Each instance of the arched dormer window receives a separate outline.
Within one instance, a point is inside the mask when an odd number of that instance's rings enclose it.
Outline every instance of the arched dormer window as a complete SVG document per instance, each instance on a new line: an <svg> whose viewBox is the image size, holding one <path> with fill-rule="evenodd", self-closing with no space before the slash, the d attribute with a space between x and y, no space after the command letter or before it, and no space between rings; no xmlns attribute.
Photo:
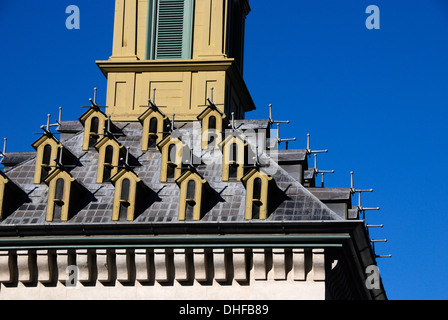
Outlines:
<svg viewBox="0 0 448 320"><path fill-rule="evenodd" d="M105 136L98 142L95 146L99 154L98 162L97 179L97 183L101 184L109 181L118 171L118 167L120 164L120 157L124 148L118 141L111 137Z"/></svg>
<svg viewBox="0 0 448 320"><path fill-rule="evenodd" d="M142 147L142 151L147 151L156 148L158 143L160 143L166 135L166 132L168 132L169 120L156 106L151 105L139 118L139 120L143 126Z"/></svg>
<svg viewBox="0 0 448 320"><path fill-rule="evenodd" d="M192 180L188 181L187 188L186 203L185 216L185 220L189 221L193 221L194 219L194 211L196 204L196 181L192 179Z"/></svg>
<svg viewBox="0 0 448 320"><path fill-rule="evenodd" d="M64 195L65 181L62 177L56 180L55 194L53 202L54 203L53 212L53 217L52 221L55 222L61 222L62 220L62 210L64 206L65 202L64 201Z"/></svg>
<svg viewBox="0 0 448 320"><path fill-rule="evenodd" d="M260 208L262 204L261 198L262 198L262 187L263 182L262 182L261 178L255 178L253 182L252 206L252 219L255 220L260 219Z"/></svg>
<svg viewBox="0 0 448 320"><path fill-rule="evenodd" d="M86 151L90 149L88 148L93 148L100 139L104 134L104 129L106 125L108 119L106 115L98 108L92 107L78 119L84 127L84 131L83 150Z"/></svg>
<svg viewBox="0 0 448 320"><path fill-rule="evenodd" d="M56 165L55 159L58 159L59 155L59 149L61 146L60 142L52 135L47 134L44 135L32 145L37 151L36 160L34 180L34 184L41 184L48 176L52 170Z"/></svg>
<svg viewBox="0 0 448 320"><path fill-rule="evenodd" d="M121 221L126 221L128 218L129 209L130 205L130 190L131 184L129 179L125 179L121 181L121 186L120 205L118 215L118 220Z"/></svg>
<svg viewBox="0 0 448 320"><path fill-rule="evenodd" d="M115 185L115 190L113 212L112 220L124 222L125 221L133 221L135 217L138 201L142 201L139 198L142 194L138 191L143 190L142 186L142 182L135 173L126 169L122 169L119 173L112 177L111 182Z"/></svg>
<svg viewBox="0 0 448 320"><path fill-rule="evenodd" d="M49 185L48 194L48 199L46 221L49 222L65 222L69 220L70 212L70 206L75 204L70 202L73 193L72 191L75 180L69 173L60 169L56 169L49 175L45 181Z"/></svg>
<svg viewBox="0 0 448 320"><path fill-rule="evenodd" d="M109 145L105 148L104 162L103 165L103 181L109 181L112 176L113 163L114 155L114 150L113 146Z"/></svg>
<svg viewBox="0 0 448 320"><path fill-rule="evenodd" d="M202 217L202 209L205 196L205 192L207 183L199 174L193 171L187 170L176 182L180 188L179 217L179 221L199 221Z"/></svg>
<svg viewBox="0 0 448 320"><path fill-rule="evenodd" d="M223 164L222 181L239 181L244 176L245 170L245 165L247 165L248 144L243 139L238 136L228 135L222 144L223 160Z"/></svg>
<svg viewBox="0 0 448 320"><path fill-rule="evenodd" d="M222 137L225 127L228 123L226 116L213 106L208 106L197 118L202 124L202 149L213 148L219 148L219 145L222 141Z"/></svg>
<svg viewBox="0 0 448 320"><path fill-rule="evenodd" d="M162 182L173 182L177 179L182 175L182 163L184 151L186 145L181 142L178 138L172 138L171 136L167 136L158 146L158 147L162 154L162 160L160 180Z"/></svg>
<svg viewBox="0 0 448 320"><path fill-rule="evenodd" d="M253 169L243 177L242 181L246 188L246 215L245 213L246 220L266 220L268 216L269 200L268 196L269 192L270 185L273 180L270 176L257 169Z"/></svg>
<svg viewBox="0 0 448 320"><path fill-rule="evenodd" d="M90 137L89 144L89 148L93 148L98 141L100 136L99 135L99 118L97 117L93 117L91 121Z"/></svg>

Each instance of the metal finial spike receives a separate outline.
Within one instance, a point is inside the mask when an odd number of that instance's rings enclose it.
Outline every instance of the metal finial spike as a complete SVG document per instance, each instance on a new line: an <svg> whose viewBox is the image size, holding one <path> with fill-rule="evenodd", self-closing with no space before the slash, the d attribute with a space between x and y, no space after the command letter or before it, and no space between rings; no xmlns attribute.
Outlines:
<svg viewBox="0 0 448 320"><path fill-rule="evenodd" d="M232 130L235 130L235 114L233 111L231 114L231 120Z"/></svg>
<svg viewBox="0 0 448 320"><path fill-rule="evenodd" d="M272 109L273 105L271 104L269 104L269 118L268 120L271 125L275 123L281 123L288 124L291 122L289 121L278 121L273 119Z"/></svg>
<svg viewBox="0 0 448 320"><path fill-rule="evenodd" d="M352 171L350 172L351 178L351 191L353 194L355 190L354 185L354 172Z"/></svg>
<svg viewBox="0 0 448 320"><path fill-rule="evenodd" d="M97 104L97 89L95 86L94 91L94 100L93 98L94 104Z"/></svg>
<svg viewBox="0 0 448 320"><path fill-rule="evenodd" d="M130 147L127 147L126 150L126 157L125 162L126 166L129 166L129 161Z"/></svg>
<svg viewBox="0 0 448 320"><path fill-rule="evenodd" d="M47 117L47 125L46 126L48 132L50 129L50 124L51 114L48 114Z"/></svg>
<svg viewBox="0 0 448 320"><path fill-rule="evenodd" d="M59 108L59 115L58 124L61 124L62 122L62 109L64 108L60 107Z"/></svg>
<svg viewBox="0 0 448 320"><path fill-rule="evenodd" d="M366 225L367 228L382 228L385 226L381 224L382 225Z"/></svg>
<svg viewBox="0 0 448 320"><path fill-rule="evenodd" d="M376 243L383 242L384 243L389 241L386 239L380 240L376 240L372 239L371 241L372 243Z"/></svg>
<svg viewBox="0 0 448 320"><path fill-rule="evenodd" d="M2 152L4 156L6 153L7 140L6 136L4 139L3 152Z"/></svg>
<svg viewBox="0 0 448 320"><path fill-rule="evenodd" d="M108 133L111 133L111 117L112 116L108 115L107 128Z"/></svg>
<svg viewBox="0 0 448 320"><path fill-rule="evenodd" d="M156 90L158 89L154 88L153 89L153 93L152 102L155 106L156 102Z"/></svg>
<svg viewBox="0 0 448 320"><path fill-rule="evenodd" d="M210 99L213 104L214 102L214 87L211 87L211 98Z"/></svg>

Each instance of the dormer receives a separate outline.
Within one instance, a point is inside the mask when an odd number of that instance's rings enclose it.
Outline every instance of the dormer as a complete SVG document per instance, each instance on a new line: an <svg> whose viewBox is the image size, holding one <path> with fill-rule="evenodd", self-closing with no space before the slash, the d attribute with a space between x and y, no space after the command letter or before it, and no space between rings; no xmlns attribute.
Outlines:
<svg viewBox="0 0 448 320"><path fill-rule="evenodd" d="M157 106L151 104L148 108L138 119L143 126L142 145L142 151L147 151L150 149L155 149L167 134L168 130L170 127L170 121L160 110Z"/></svg>
<svg viewBox="0 0 448 320"><path fill-rule="evenodd" d="M220 111L215 105L211 104L202 112L198 115L197 119L201 121L202 135L202 150L206 149L211 148L217 149L222 141L224 132L228 128L229 122L225 114Z"/></svg>
<svg viewBox="0 0 448 320"><path fill-rule="evenodd" d="M184 155L184 150L189 147L178 138L169 135L158 144L158 148L162 155L162 159L160 179L161 183L170 182L175 182L182 174L182 167Z"/></svg>
<svg viewBox="0 0 448 320"><path fill-rule="evenodd" d="M86 151L94 147L104 134L104 129L106 125L108 118L106 114L98 107L92 107L79 118L79 120L84 127L84 131L83 150Z"/></svg>
<svg viewBox="0 0 448 320"><path fill-rule="evenodd" d="M120 163L121 156L123 156L125 150L124 146L119 143L113 136L106 135L95 145L95 149L98 151L99 155L98 160L97 179L97 183L100 184L105 183L110 181L110 178L117 174Z"/></svg>
<svg viewBox="0 0 448 320"><path fill-rule="evenodd" d="M24 191L15 184L0 170L0 221L2 221L8 217L12 213L19 208L22 204L26 202L27 197Z"/></svg>
<svg viewBox="0 0 448 320"><path fill-rule="evenodd" d="M48 186L48 199L46 221L49 222L65 222L69 221L78 209L80 204L81 204L85 189L66 171L60 168L56 168L45 180L45 182Z"/></svg>
<svg viewBox="0 0 448 320"><path fill-rule="evenodd" d="M274 181L273 178L260 170L255 168L250 171L243 177L241 181L245 185L246 189L246 211L245 216L246 220L266 220L268 216L269 208L269 195L271 187Z"/></svg>
<svg viewBox="0 0 448 320"><path fill-rule="evenodd" d="M203 213L203 205L206 200L208 184L206 180L202 177L193 169L185 171L181 177L175 181L180 188L179 213L179 221L200 221Z"/></svg>
<svg viewBox="0 0 448 320"><path fill-rule="evenodd" d="M113 211L112 221L134 221L137 207L143 200L145 187L140 178L131 170L127 168L123 168L116 175L111 178L111 182L115 187Z"/></svg>
<svg viewBox="0 0 448 320"><path fill-rule="evenodd" d="M59 151L61 144L58 139L56 139L52 133L46 133L31 145L37 151L36 160L34 180L34 184L41 184L48 176L50 172L56 165L56 161L59 156Z"/></svg>
<svg viewBox="0 0 448 320"><path fill-rule="evenodd" d="M221 143L222 148L223 158L222 181L238 181L242 179L245 173L245 168L248 164L248 153L249 147L247 142L241 136L236 133L232 134L227 134L225 140Z"/></svg>

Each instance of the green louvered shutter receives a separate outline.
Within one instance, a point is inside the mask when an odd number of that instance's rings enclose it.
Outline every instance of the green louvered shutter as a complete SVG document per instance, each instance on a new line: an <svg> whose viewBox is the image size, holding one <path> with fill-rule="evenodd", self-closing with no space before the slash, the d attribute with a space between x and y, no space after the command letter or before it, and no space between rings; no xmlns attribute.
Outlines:
<svg viewBox="0 0 448 320"><path fill-rule="evenodd" d="M153 59L191 59L192 43L193 16L194 0L157 0L152 10L152 22L148 22L154 27L149 28L151 39L148 39L150 43L150 54L148 58Z"/></svg>

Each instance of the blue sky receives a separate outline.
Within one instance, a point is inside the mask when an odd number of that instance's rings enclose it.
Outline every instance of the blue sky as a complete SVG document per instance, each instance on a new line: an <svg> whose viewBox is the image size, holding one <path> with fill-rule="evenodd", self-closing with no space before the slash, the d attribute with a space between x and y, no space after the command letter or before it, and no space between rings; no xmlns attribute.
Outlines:
<svg viewBox="0 0 448 320"><path fill-rule="evenodd" d="M310 132L313 148L329 149L329 153L319 156L319 168L334 169L336 173L326 176L326 187L350 187L350 171L355 171L355 185L360 188L373 188L375 193L363 195L364 206L382 207L380 211L367 213L367 223L384 224L384 228L370 231L372 238L390 240L385 244L376 244L377 254L392 254L394 258L379 260L379 266L389 299L447 299L447 266L448 261L447 236L448 216L445 210L448 175L447 163L448 75L448 1L444 0L343 0L285 0L281 1L251 0L252 11L247 20L245 67L244 76L258 109L248 114L247 118L268 118L268 104L274 104L274 117L281 120L291 120L291 125L282 125L282 138L298 138L290 147L300 149L306 148L306 134ZM112 43L114 0L74 0L22 1L0 0L0 27L2 74L0 78L1 138L8 137L8 152L31 151L31 144L49 112L56 119L58 108L63 107L63 120L76 120L83 112L82 105L87 105L95 87L99 88L98 101L105 104L106 80L95 64L95 60L107 60L111 54ZM73 4L81 9L81 30L66 30L66 7ZM381 30L369 30L364 26L368 16L365 12L368 5L377 5L381 11Z"/></svg>

